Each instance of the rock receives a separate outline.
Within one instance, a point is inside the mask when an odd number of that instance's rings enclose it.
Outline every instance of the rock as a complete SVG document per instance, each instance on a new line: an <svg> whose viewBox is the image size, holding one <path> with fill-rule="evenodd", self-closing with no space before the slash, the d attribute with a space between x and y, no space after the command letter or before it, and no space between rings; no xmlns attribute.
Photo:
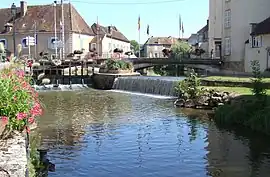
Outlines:
<svg viewBox="0 0 270 177"><path fill-rule="evenodd" d="M177 99L174 103L175 106L179 107L183 107L185 103L185 100L180 98L181 99Z"/></svg>
<svg viewBox="0 0 270 177"><path fill-rule="evenodd" d="M189 108L195 108L196 106L195 101L190 99L189 99L185 101L184 106L184 107Z"/></svg>

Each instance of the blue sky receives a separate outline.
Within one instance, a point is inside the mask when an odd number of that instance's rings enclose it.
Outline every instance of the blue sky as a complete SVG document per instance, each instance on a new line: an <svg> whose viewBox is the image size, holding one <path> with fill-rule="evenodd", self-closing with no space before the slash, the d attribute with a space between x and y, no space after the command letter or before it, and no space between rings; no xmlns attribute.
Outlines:
<svg viewBox="0 0 270 177"><path fill-rule="evenodd" d="M209 0L180 0L176 2L165 3L141 4L113 4L115 5L107 4L90 4L94 2L103 3L139 3L165 1L169 0L75 0L70 3L72 3L89 25L96 22L97 16L100 24L106 26L111 24L116 26L129 40L139 40L138 25L138 17L140 14L141 20L141 28L140 43L144 43L147 39L146 29L148 24L150 29L150 36L170 36L179 37L179 13L181 15L184 26L184 37L189 37L191 33L195 33L206 24L209 10L208 3ZM49 4L53 2L53 0L26 0L29 5L42 4ZM12 1L7 1L1 2L0 8L6 8L11 6L12 2L15 2L18 7L20 0L14 0Z"/></svg>

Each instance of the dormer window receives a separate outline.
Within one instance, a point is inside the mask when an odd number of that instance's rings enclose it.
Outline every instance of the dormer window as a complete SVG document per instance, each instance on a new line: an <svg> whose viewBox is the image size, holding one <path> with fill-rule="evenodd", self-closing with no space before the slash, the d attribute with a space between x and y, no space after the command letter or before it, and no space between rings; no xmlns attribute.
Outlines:
<svg viewBox="0 0 270 177"><path fill-rule="evenodd" d="M6 23L4 27L5 27L5 32L11 32L12 30L13 24L9 23Z"/></svg>

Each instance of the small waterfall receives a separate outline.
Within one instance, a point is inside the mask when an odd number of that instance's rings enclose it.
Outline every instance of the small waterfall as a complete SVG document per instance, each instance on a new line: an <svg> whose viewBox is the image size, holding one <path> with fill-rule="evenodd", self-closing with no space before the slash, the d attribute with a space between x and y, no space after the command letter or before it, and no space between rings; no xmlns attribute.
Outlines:
<svg viewBox="0 0 270 177"><path fill-rule="evenodd" d="M134 76L130 77L121 77L117 78L114 82L113 89L120 90L143 93L150 94L160 95L169 96L176 96L175 87L175 83L176 85L179 81L184 79L185 78L177 77L157 77L137 76Z"/></svg>

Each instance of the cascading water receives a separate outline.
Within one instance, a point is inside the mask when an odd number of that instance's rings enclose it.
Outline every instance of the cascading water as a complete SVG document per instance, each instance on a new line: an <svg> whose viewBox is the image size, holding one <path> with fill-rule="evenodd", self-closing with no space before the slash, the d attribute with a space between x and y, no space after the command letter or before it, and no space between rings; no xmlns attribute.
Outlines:
<svg viewBox="0 0 270 177"><path fill-rule="evenodd" d="M55 85L51 84L49 85L42 86L38 85L34 85L33 88L38 91L40 92L45 91L63 91L80 90L84 89L89 88L87 85L77 84L67 85L63 85L61 84L57 86L59 87L55 87Z"/></svg>
<svg viewBox="0 0 270 177"><path fill-rule="evenodd" d="M133 76L131 77L122 77L116 78L114 82L113 89L120 90L143 93L150 94L160 95L169 96L176 96L175 87L176 84L180 81L184 79L185 78L177 77L157 77L151 76L153 77L141 76Z"/></svg>

